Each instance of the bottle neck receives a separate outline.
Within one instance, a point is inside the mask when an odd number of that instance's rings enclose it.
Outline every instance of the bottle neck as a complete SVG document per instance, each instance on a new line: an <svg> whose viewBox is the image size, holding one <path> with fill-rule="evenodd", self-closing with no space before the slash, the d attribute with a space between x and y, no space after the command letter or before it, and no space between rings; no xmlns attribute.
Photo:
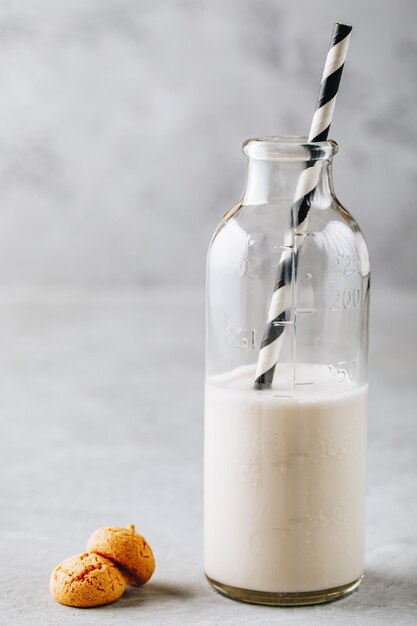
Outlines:
<svg viewBox="0 0 417 626"><path fill-rule="evenodd" d="M254 205L273 204L282 202L289 203L293 202L297 183L302 172L306 167L306 162L300 161L248 158L248 164L246 184L242 200L243 205ZM332 176L332 166L331 159L323 159L318 163L320 168L318 182L315 193L315 199L318 205L322 204L328 206L334 195Z"/></svg>

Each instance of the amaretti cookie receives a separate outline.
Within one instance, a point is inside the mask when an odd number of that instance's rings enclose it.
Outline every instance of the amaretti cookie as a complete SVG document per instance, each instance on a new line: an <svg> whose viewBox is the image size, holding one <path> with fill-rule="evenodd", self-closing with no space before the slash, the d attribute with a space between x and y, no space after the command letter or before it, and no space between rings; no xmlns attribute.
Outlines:
<svg viewBox="0 0 417 626"><path fill-rule="evenodd" d="M125 578L112 561L99 554L82 553L62 561L52 572L49 586L52 597L61 604L76 607L92 607L107 604L115 601L122 595L125 589Z"/></svg>
<svg viewBox="0 0 417 626"><path fill-rule="evenodd" d="M152 575L155 569L155 560L151 548L144 538L135 531L135 527L133 524L126 528L104 527L100 528L93 533L89 539L87 545L87 550L113 560L122 571L128 584L136 586L140 586L147 582Z"/></svg>

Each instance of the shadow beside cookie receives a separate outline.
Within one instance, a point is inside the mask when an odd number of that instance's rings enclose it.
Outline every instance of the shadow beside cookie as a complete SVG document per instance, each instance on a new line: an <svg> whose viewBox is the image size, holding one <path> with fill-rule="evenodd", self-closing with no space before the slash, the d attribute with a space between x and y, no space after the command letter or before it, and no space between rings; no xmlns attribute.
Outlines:
<svg viewBox="0 0 417 626"><path fill-rule="evenodd" d="M192 588L188 588L183 585L176 584L160 581L162 582L151 582L141 587L127 587L125 592L118 602L112 605L115 608L119 608L123 609L151 604L160 605L165 602L186 601L197 596L198 592Z"/></svg>

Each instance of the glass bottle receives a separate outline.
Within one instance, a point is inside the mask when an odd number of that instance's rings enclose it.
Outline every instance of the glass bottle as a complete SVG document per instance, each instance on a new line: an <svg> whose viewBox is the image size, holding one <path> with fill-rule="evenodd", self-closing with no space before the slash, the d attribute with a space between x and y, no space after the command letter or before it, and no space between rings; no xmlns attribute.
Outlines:
<svg viewBox="0 0 417 626"><path fill-rule="evenodd" d="M333 600L354 590L363 578L366 457L368 319L370 269L368 250L358 224L336 198L332 181L332 160L339 147L332 141L308 144L304 137L269 137L247 140L242 147L248 159L247 182L241 201L224 216L210 243L207 264L207 324L205 418L205 574L213 587L226 596L249 602L277 605L313 604ZM256 365L283 252L291 255L295 269L288 278L287 292L288 304L272 385L259 390L255 384ZM316 163L320 172L302 234L297 231L293 202L295 190L302 171Z"/></svg>

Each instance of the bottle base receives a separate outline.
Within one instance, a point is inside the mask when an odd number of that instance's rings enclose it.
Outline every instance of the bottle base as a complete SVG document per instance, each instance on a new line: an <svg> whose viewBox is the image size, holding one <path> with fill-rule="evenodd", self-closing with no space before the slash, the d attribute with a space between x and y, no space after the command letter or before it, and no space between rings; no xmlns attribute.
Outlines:
<svg viewBox="0 0 417 626"><path fill-rule="evenodd" d="M215 580L206 575L207 580L214 589L222 595L235 600L248 603L275 606L297 606L319 604L333 601L343 597L354 591L360 584L364 578L363 574L352 582L340 586L322 590L303 592L279 593L249 590L226 585Z"/></svg>

